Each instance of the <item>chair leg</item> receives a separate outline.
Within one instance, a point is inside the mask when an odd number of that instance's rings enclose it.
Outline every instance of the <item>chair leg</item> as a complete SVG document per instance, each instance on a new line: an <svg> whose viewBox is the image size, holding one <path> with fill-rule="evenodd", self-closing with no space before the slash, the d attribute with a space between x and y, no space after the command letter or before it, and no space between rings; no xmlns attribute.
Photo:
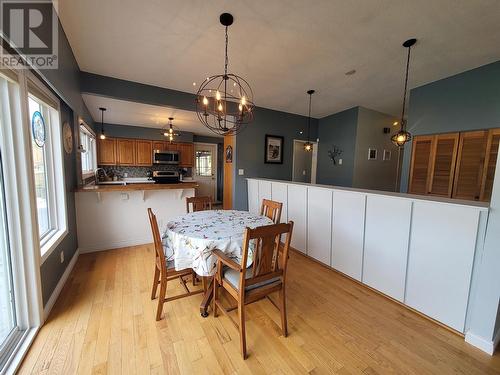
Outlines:
<svg viewBox="0 0 500 375"><path fill-rule="evenodd" d="M156 297L157 288L160 275L160 273L159 269L155 266L154 278L153 282L151 298L153 301Z"/></svg>
<svg viewBox="0 0 500 375"><path fill-rule="evenodd" d="M214 276L213 281L213 293L212 306L213 316L216 317L218 316L217 309L217 305L216 301L218 300L218 294L219 284L216 276Z"/></svg>
<svg viewBox="0 0 500 375"><path fill-rule="evenodd" d="M196 274L194 270L193 269L191 274L192 278L192 285L195 286L196 286Z"/></svg>
<svg viewBox="0 0 500 375"><path fill-rule="evenodd" d="M280 302L281 323L282 327L282 333L284 337L287 337L288 333L287 326L286 303L286 296L284 287L283 285L279 292Z"/></svg>
<svg viewBox="0 0 500 375"><path fill-rule="evenodd" d="M161 320L161 318L164 302L165 304L165 297L166 293L167 283L166 276L164 280L162 277L160 284L160 290L157 309L156 320L157 321Z"/></svg>
<svg viewBox="0 0 500 375"><path fill-rule="evenodd" d="M241 352L243 359L246 359L247 355L246 350L246 341L245 324L245 320L244 301L240 299L238 302L238 308L239 324L240 344Z"/></svg>

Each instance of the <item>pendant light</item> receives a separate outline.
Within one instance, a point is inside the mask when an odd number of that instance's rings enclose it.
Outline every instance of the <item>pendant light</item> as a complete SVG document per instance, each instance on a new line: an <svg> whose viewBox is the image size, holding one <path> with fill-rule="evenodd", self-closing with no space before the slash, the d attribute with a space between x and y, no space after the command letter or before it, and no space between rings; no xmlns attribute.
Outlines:
<svg viewBox="0 0 500 375"><path fill-rule="evenodd" d="M309 106L308 123L307 138L307 142L304 143L304 150L307 152L311 152L313 148L313 144L310 141L310 134L311 116L311 112L312 96L315 92L315 90L308 90L307 93L309 96Z"/></svg>
<svg viewBox="0 0 500 375"><path fill-rule="evenodd" d="M169 117L169 122L168 127L163 129L162 132L165 137L167 137L170 142L171 144L175 136L179 136L180 134L180 132L174 127L173 123L172 123L174 119L173 117Z"/></svg>
<svg viewBox="0 0 500 375"><path fill-rule="evenodd" d="M106 136L104 132L104 126L103 117L104 113L106 110L106 108L102 107L99 108L99 109L101 112L101 132L100 136L99 136L101 140L107 139L106 138Z"/></svg>
<svg viewBox="0 0 500 375"><path fill-rule="evenodd" d="M406 70L404 91L401 117L400 124L401 126L399 131L390 138L392 142L399 147L403 147L406 143L410 141L412 137L410 133L405 129L406 127L405 111L407 91L408 80L409 74L409 68L411 48L416 42L418 40L413 38L408 40L403 43L403 47L408 49L407 57Z"/></svg>
<svg viewBox="0 0 500 375"><path fill-rule="evenodd" d="M253 112L254 106L252 89L246 80L235 74L228 73L228 27L233 24L234 19L232 15L228 13L222 13L219 18L220 22L225 28L225 58L224 73L206 78L200 86L196 96L196 109L197 115L202 124L215 133L219 135L234 135L243 129L244 125L250 123L253 119Z"/></svg>

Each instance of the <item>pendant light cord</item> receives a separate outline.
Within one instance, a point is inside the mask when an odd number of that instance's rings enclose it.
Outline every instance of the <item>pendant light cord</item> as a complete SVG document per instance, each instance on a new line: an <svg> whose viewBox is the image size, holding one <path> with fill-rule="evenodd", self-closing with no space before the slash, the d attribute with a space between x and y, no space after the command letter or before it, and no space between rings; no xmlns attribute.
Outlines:
<svg viewBox="0 0 500 375"><path fill-rule="evenodd" d="M407 89L409 73L409 65L410 59L411 47L412 46L408 47L408 51L406 67L405 84L404 90L403 103L401 119L401 129L403 129L404 125L404 120L406 101Z"/></svg>
<svg viewBox="0 0 500 375"><path fill-rule="evenodd" d="M311 113L311 109L312 97L312 93L308 95L310 96L309 103L309 108L308 125L308 129L307 140L309 143L310 139L310 131Z"/></svg>
<svg viewBox="0 0 500 375"><path fill-rule="evenodd" d="M103 118L104 110L101 109L101 134L104 134L103 129Z"/></svg>
<svg viewBox="0 0 500 375"><path fill-rule="evenodd" d="M225 26L225 58L224 79L224 106L226 106L226 111L224 112L227 112L227 83L228 79L227 75L228 65L228 26ZM224 113L224 128L227 128L226 123L226 113Z"/></svg>

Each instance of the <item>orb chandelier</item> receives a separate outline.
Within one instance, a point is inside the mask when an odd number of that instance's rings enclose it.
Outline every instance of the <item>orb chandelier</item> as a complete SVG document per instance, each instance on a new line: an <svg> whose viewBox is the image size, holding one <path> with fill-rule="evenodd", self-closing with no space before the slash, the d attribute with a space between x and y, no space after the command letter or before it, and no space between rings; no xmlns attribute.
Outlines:
<svg viewBox="0 0 500 375"><path fill-rule="evenodd" d="M101 140L105 140L106 138L106 136L104 132L104 124L103 119L104 113L106 110L106 108L102 107L99 108L99 109L101 112L101 132L100 136L99 136Z"/></svg>
<svg viewBox="0 0 500 375"><path fill-rule="evenodd" d="M174 119L173 117L169 117L169 125L162 129L162 132L163 136L167 137L171 144L175 136L179 136L181 134L180 133L177 128L173 126L173 123L172 123Z"/></svg>
<svg viewBox="0 0 500 375"><path fill-rule="evenodd" d="M311 114L312 94L316 93L315 92L315 90L308 90L307 93L309 96L309 106L308 123L307 138L307 142L304 143L304 149L307 153L308 152L312 151L313 147L313 145L310 141L310 132Z"/></svg>
<svg viewBox="0 0 500 375"><path fill-rule="evenodd" d="M225 28L225 57L224 74L214 75L206 78L200 86L196 95L196 109L197 115L202 124L218 135L234 135L241 131L247 123L252 122L254 105L252 89L246 80L236 74L228 73L228 28L233 22L233 16L227 12L220 15L220 22Z"/></svg>
<svg viewBox="0 0 500 375"><path fill-rule="evenodd" d="M400 130L391 137L392 142L399 147L403 147L406 143L410 141L412 137L410 133L406 129L406 119L404 118L405 112L408 79L409 75L409 68L411 47L416 43L417 39L409 39L403 43L403 47L408 48L406 68L405 83L403 99L402 110L400 125L401 125Z"/></svg>

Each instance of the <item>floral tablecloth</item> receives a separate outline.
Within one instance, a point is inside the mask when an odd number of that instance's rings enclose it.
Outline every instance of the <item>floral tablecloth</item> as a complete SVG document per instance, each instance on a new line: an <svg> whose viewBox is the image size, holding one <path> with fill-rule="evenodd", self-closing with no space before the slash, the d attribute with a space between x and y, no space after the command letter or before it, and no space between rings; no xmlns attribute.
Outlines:
<svg viewBox="0 0 500 375"><path fill-rule="evenodd" d="M187 214L167 223L166 228L163 232L162 241L167 261L174 261L175 268L179 270L191 267L199 276L213 276L216 271L216 258L212 253L215 248L220 250L241 263L243 235L245 227L253 228L274 223L269 218L252 214L246 211L226 210L212 210L208 211L201 211ZM250 250L248 258L247 266L251 264L254 256Z"/></svg>

